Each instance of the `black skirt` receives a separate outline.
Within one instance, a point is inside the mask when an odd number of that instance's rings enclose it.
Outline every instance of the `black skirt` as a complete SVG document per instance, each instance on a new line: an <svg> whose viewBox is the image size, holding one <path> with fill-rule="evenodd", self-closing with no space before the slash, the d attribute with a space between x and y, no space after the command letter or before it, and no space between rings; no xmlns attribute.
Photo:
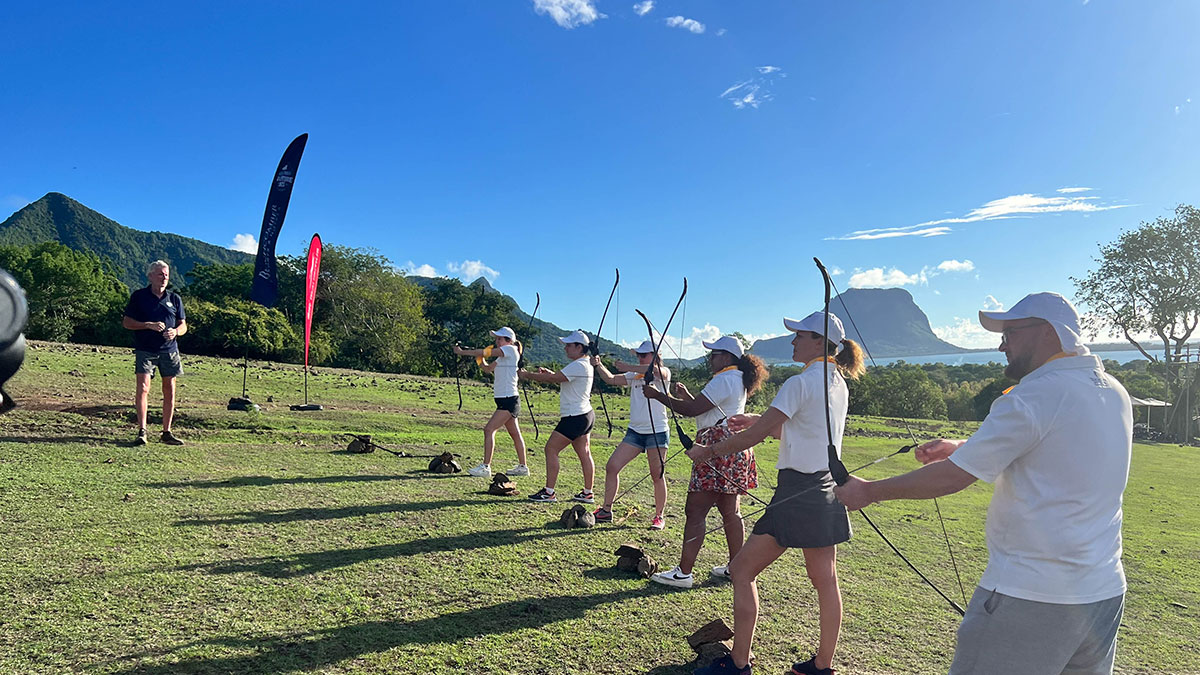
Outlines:
<svg viewBox="0 0 1200 675"><path fill-rule="evenodd" d="M807 474L785 468L778 473L778 485L770 505L755 524L752 534L765 534L773 536L779 545L788 548L818 548L836 545L848 541L852 535L847 509L836 499L833 490L835 483L829 471Z"/></svg>

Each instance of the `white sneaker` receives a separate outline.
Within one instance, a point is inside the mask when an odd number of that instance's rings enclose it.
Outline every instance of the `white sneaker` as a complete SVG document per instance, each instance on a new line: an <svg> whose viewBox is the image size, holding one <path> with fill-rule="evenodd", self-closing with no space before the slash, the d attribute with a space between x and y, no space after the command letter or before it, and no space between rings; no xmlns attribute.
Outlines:
<svg viewBox="0 0 1200 675"><path fill-rule="evenodd" d="M713 578L725 580L730 580L731 578L728 567L728 564L721 566L712 567L710 574Z"/></svg>
<svg viewBox="0 0 1200 675"><path fill-rule="evenodd" d="M511 477L530 476L530 469L524 464L518 464L505 473Z"/></svg>
<svg viewBox="0 0 1200 675"><path fill-rule="evenodd" d="M690 589L693 585L693 575L689 574L683 574L677 565L670 570L654 574L649 579L656 583L677 588Z"/></svg>
<svg viewBox="0 0 1200 675"><path fill-rule="evenodd" d="M471 476L480 477L491 477L491 470L489 464L482 463L468 470L468 474Z"/></svg>

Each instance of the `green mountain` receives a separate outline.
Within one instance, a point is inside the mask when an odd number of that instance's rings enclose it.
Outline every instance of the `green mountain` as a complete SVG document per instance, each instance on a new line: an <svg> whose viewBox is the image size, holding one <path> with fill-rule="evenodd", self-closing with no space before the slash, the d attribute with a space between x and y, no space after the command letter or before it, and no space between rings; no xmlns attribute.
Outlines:
<svg viewBox="0 0 1200 675"><path fill-rule="evenodd" d="M155 231L145 232L126 227L60 193L51 192L16 212L0 224L0 244L29 245L53 240L76 250L89 250L112 261L121 279L132 289L146 285L146 265L160 258L168 262L172 269L172 286L183 286L187 272L197 265L214 263L241 264L253 261L253 256L183 236Z"/></svg>
<svg viewBox="0 0 1200 675"><path fill-rule="evenodd" d="M909 292L898 288L886 289L849 289L832 300L830 307L831 312L842 320L848 337L866 347L875 358L951 354L969 351L940 339L932 332L927 316L915 303ZM791 334L755 342L750 351L769 363L791 362ZM851 321L851 316L857 324L857 331ZM843 309L843 300L849 311Z"/></svg>

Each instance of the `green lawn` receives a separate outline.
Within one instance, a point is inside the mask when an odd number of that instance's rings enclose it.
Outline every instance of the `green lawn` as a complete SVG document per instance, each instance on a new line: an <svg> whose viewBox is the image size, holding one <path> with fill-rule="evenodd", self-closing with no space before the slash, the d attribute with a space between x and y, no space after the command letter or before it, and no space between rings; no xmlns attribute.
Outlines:
<svg viewBox="0 0 1200 675"><path fill-rule="evenodd" d="M637 542L665 567L677 562L688 467L682 456L668 466L671 490L666 531L649 531L649 480L617 506L625 524L564 532L556 523L564 505L541 505L484 494L485 480L424 473L425 460L343 453L350 431L370 433L387 446L419 453L451 449L467 467L480 460L480 429L491 408L490 385L464 382L465 410L458 413L454 381L320 369L310 380L311 399L327 406L325 412L291 413L287 404L301 402L301 373L296 367L252 363L249 391L263 411L249 414L224 410L227 399L241 392L241 369L228 360L186 357L177 432L188 445L132 448L132 357L123 351L37 343L9 390L24 407L0 419L0 672L195 673L250 672L682 673L692 655L684 637L714 617L731 621L731 589L708 580L689 592L667 590L615 570L613 552L623 541ZM1196 507L1196 449L1138 445L1126 499L1125 562L1131 588L1117 656L1119 671L1131 673L1200 673L1200 515ZM837 665L842 673L921 673L947 670L959 618L855 516L856 537L839 551L846 616ZM816 643L815 593L809 587L797 552L770 567L759 582L764 610L755 647L761 673L780 673L793 660L806 658ZM870 513L884 531L953 598L960 596L932 502L877 505ZM982 529L990 488L980 484L940 502L967 594L987 561ZM898 420L852 418L846 445L847 465L855 466L899 448L908 434ZM610 440L601 421L592 448L601 467L627 421L625 397L606 397L616 430ZM546 390L535 397L543 440L534 445L527 417L521 419L531 446L539 448L556 417L557 394ZM962 425L922 421L911 425L920 438L967 433ZM719 532L708 539L697 569L726 562ZM559 488L569 495L580 487L579 465L568 451ZM865 477L889 475L915 465L904 455L865 470ZM519 481L526 494L541 486L542 459L539 451L530 458L534 476ZM497 466L508 467L514 458L507 436L499 437ZM776 445L759 447L760 466L772 466ZM625 472L627 484L644 475L644 462Z"/></svg>

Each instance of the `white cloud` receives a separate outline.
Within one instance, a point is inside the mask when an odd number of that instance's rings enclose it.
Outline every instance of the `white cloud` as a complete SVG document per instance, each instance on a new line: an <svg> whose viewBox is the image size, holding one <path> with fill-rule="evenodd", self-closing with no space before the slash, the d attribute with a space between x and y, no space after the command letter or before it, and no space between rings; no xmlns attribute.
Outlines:
<svg viewBox="0 0 1200 675"><path fill-rule="evenodd" d="M592 0L533 0L534 10L539 14L547 14L561 27L569 29L582 25L587 25L606 16L598 12Z"/></svg>
<svg viewBox="0 0 1200 675"><path fill-rule="evenodd" d="M955 317L952 325L932 327L934 334L938 337L957 346L974 349L993 347L997 347L999 340L999 335L986 330L979 324L977 319L970 319Z"/></svg>
<svg viewBox="0 0 1200 675"><path fill-rule="evenodd" d="M258 250L258 243L254 235L250 233L245 233L241 234L236 234L233 239L233 243L227 248L251 254L256 254Z"/></svg>
<svg viewBox="0 0 1200 675"><path fill-rule="evenodd" d="M1004 307L1003 303L999 301L993 296L989 294L985 297L982 309L986 311L1001 311Z"/></svg>
<svg viewBox="0 0 1200 675"><path fill-rule="evenodd" d="M829 271L831 276L839 276L844 274L844 270L839 267L835 266Z"/></svg>
<svg viewBox="0 0 1200 675"><path fill-rule="evenodd" d="M916 273L910 275L894 267L888 270L880 267L865 270L857 269L849 278L848 285L852 288L866 288L895 287L909 285L927 284L928 276L924 269Z"/></svg>
<svg viewBox="0 0 1200 675"><path fill-rule="evenodd" d="M1065 212L1091 213L1126 207L1130 205L1096 203L1097 197L1089 196L1060 196L1048 197L1026 193L1005 197L988 202L961 217L944 218L907 226L859 230L837 237L827 238L835 240L869 240L908 236L929 237L949 234L953 229L947 224L961 224Z"/></svg>
<svg viewBox="0 0 1200 675"><path fill-rule="evenodd" d="M4 197L2 201L3 206L14 210L18 210L26 206L32 202L32 200L20 195L11 194Z"/></svg>
<svg viewBox="0 0 1200 675"><path fill-rule="evenodd" d="M670 27L678 27L689 31L695 34L700 34L704 33L706 29L705 25L693 19L689 19L682 16L676 15L666 19L666 25Z"/></svg>
<svg viewBox="0 0 1200 675"><path fill-rule="evenodd" d="M416 265L413 261L409 260L405 265L400 268L407 276L426 277L436 277L440 276L432 265L426 264Z"/></svg>
<svg viewBox="0 0 1200 675"><path fill-rule="evenodd" d="M740 109L751 108L757 109L762 103L775 99L771 88L775 83L776 78L784 79L788 76L780 67L768 65L756 67L758 75L748 79L734 83L718 96L728 101L736 108Z"/></svg>
<svg viewBox="0 0 1200 675"><path fill-rule="evenodd" d="M941 262L937 266L937 270L944 272L966 272L973 271L975 267L972 261L968 260L961 261L952 259Z"/></svg>
<svg viewBox="0 0 1200 675"><path fill-rule="evenodd" d="M645 0L634 5L633 8L634 12L639 16L644 16L648 13L653 10L654 6L653 0Z"/></svg>
<svg viewBox="0 0 1200 675"><path fill-rule="evenodd" d="M485 277L489 282L493 281L501 274L494 269L489 267L479 260L467 260L460 263L448 262L446 266L450 273L465 281L470 282L481 276Z"/></svg>
<svg viewBox="0 0 1200 675"><path fill-rule="evenodd" d="M1083 192L1092 191L1094 188L1086 187L1064 187L1057 190L1058 193L1068 194L1071 193L1079 193Z"/></svg>
<svg viewBox="0 0 1200 675"><path fill-rule="evenodd" d="M723 28L717 30L715 34L719 37L723 36L727 33L727 29Z"/></svg>
<svg viewBox="0 0 1200 675"><path fill-rule="evenodd" d="M768 66L761 66L757 67L758 72L762 74L769 74L782 71L780 67L776 66L766 65Z"/></svg>

